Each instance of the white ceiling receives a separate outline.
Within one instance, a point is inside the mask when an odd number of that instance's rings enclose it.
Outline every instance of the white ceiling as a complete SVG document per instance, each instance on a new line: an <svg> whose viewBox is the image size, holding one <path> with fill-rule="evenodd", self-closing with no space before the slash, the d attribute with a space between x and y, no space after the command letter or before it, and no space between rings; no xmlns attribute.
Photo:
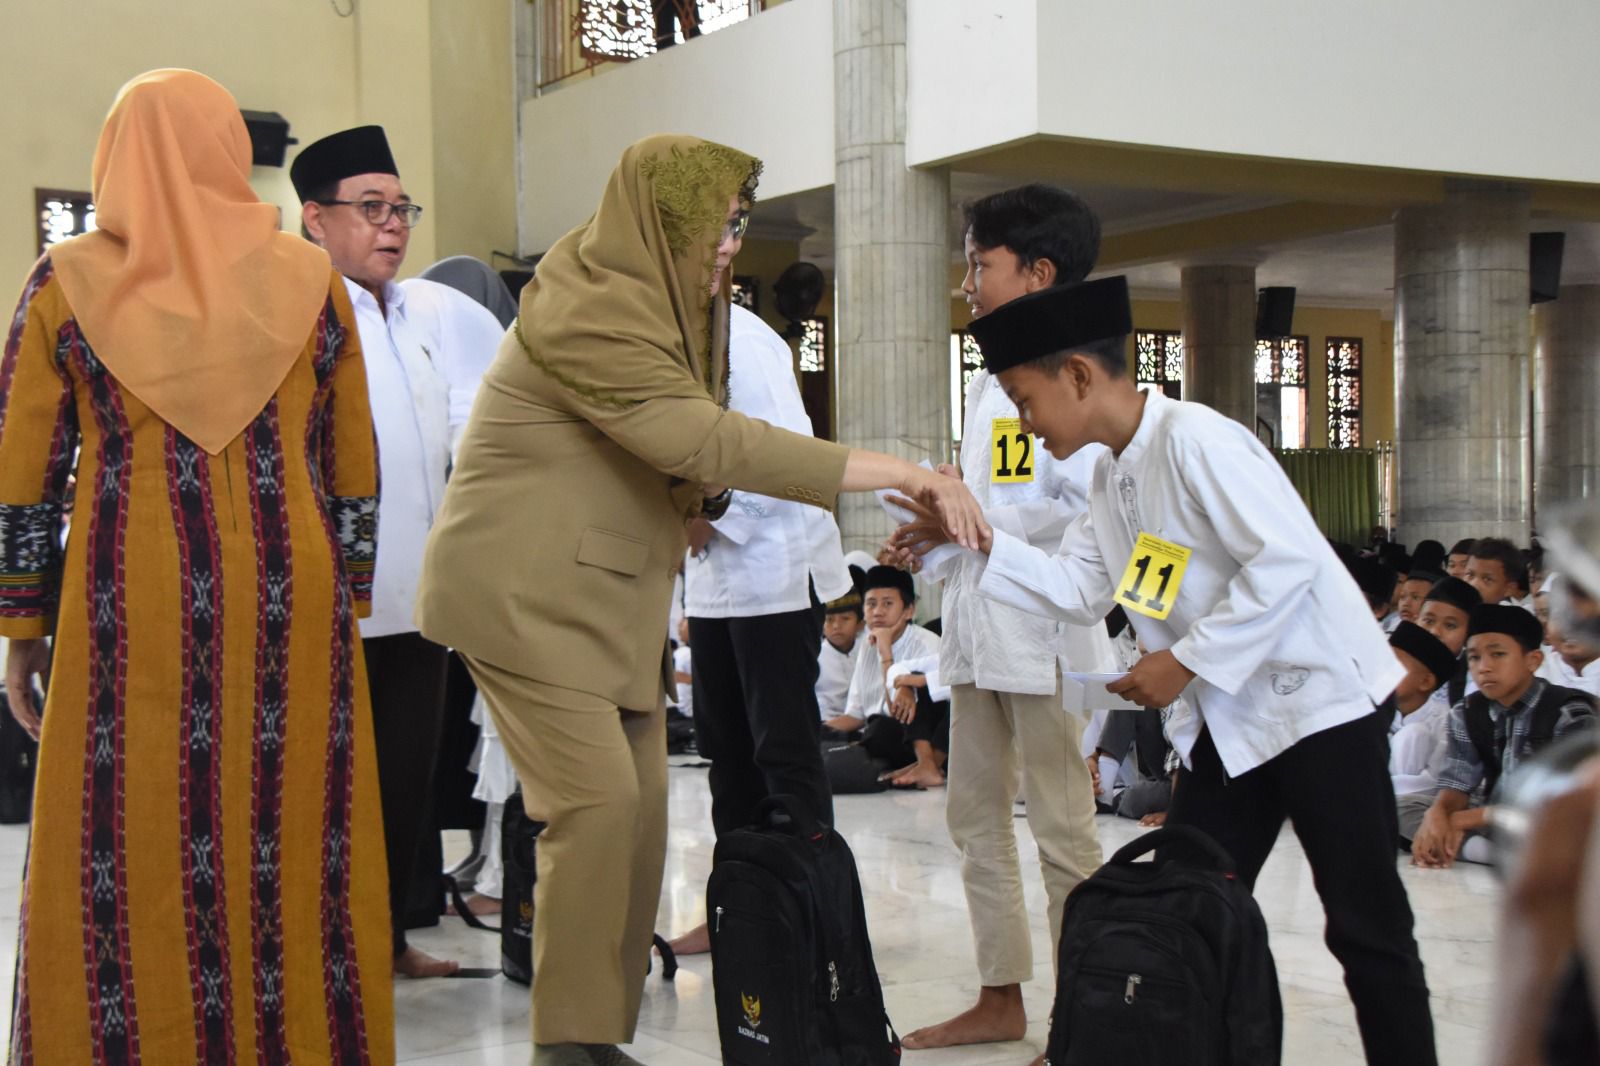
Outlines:
<svg viewBox="0 0 1600 1066"><path fill-rule="evenodd" d="M1256 263L1259 286L1291 286L1297 289L1297 301L1304 306L1357 306L1387 310L1392 307L1394 226L1385 225L1278 244L1222 246L1197 256L1125 269L1133 290L1148 295L1178 295L1182 265L1209 260ZM1125 187L1079 185L1076 190L1098 211L1107 235L1131 232L1263 207L1274 201ZM758 204L752 220L752 236L801 241L801 257L831 270L832 260L833 189L824 187ZM1562 277L1564 284L1600 283L1600 224L1555 218L1535 218L1531 229L1566 232ZM959 205L966 200L1028 181L1026 177L959 172L951 174L950 248L955 260L960 256Z"/></svg>

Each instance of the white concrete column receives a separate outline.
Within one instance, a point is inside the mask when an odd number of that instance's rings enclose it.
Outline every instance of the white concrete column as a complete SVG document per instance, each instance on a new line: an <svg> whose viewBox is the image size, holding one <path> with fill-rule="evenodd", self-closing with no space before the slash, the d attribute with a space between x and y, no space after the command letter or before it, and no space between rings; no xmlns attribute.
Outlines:
<svg viewBox="0 0 1600 1066"><path fill-rule="evenodd" d="M906 166L906 5L904 0L834 0L835 148L835 405L838 440L846 444L900 455L913 460L947 461L950 453L949 378L949 180L944 170L912 170ZM855 494L841 498L839 521L847 550L859 548L873 553L892 527L871 495Z"/></svg>
<svg viewBox="0 0 1600 1066"><path fill-rule="evenodd" d="M1253 434L1256 429L1256 389L1254 375L1256 291L1255 268L1250 265L1224 264L1184 266L1181 275L1184 369L1183 400L1205 404L1245 425Z"/></svg>
<svg viewBox="0 0 1600 1066"><path fill-rule="evenodd" d="M1536 525L1552 505L1600 495L1600 283L1562 286L1557 300L1534 307L1534 393Z"/></svg>
<svg viewBox="0 0 1600 1066"><path fill-rule="evenodd" d="M1448 544L1462 537L1501 536L1525 544L1529 534L1529 358L1528 264L1529 198L1525 189L1476 183L1452 183L1442 204L1399 209L1396 215L1395 339L1399 540L1413 544L1428 537Z"/></svg>

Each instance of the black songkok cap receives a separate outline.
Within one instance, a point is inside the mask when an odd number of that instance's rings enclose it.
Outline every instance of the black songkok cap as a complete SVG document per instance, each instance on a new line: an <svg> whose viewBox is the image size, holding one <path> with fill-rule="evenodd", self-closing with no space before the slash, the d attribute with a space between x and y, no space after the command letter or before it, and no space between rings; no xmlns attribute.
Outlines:
<svg viewBox="0 0 1600 1066"><path fill-rule="evenodd" d="M866 574L859 567L852 565L848 567L852 580L852 589L839 598L829 601L825 605L825 614L842 613L855 613L859 618L863 613L863 595L862 588Z"/></svg>
<svg viewBox="0 0 1600 1066"><path fill-rule="evenodd" d="M1120 276L1051 287L1015 299L973 321L968 329L981 348L986 369L995 374L1042 357L1081 348L1102 341L1123 337L1132 332L1131 308L1126 277Z"/></svg>
<svg viewBox="0 0 1600 1066"><path fill-rule="evenodd" d="M1443 642L1420 626L1409 622L1401 622L1390 636L1389 642L1392 647L1406 652L1423 665L1435 679L1435 688L1449 680L1457 671L1458 659Z"/></svg>
<svg viewBox="0 0 1600 1066"><path fill-rule="evenodd" d="M1430 585L1430 590L1444 579L1444 575L1430 571L1417 569L1413 563L1413 569L1407 572L1406 582L1425 581Z"/></svg>
<svg viewBox="0 0 1600 1066"><path fill-rule="evenodd" d="M1448 604L1470 613L1482 604L1481 596L1475 587L1460 578L1452 577L1444 577L1435 583L1425 597L1425 601L1435 601Z"/></svg>
<svg viewBox="0 0 1600 1066"><path fill-rule="evenodd" d="M909 572L895 567L878 565L867 571L863 585L863 592L875 589L893 589L899 591L905 604L913 604L916 598L913 577Z"/></svg>
<svg viewBox="0 0 1600 1066"><path fill-rule="evenodd" d="M297 155L290 168L290 179L300 200L304 202L319 189L354 175L374 173L392 174L398 177L399 173L382 126L368 125L342 131L313 142Z"/></svg>
<svg viewBox="0 0 1600 1066"><path fill-rule="evenodd" d="M1478 635L1494 633L1509 635L1526 651L1538 650L1543 640L1543 629L1537 618L1522 607L1511 605L1485 604L1477 607L1470 613L1468 639Z"/></svg>
<svg viewBox="0 0 1600 1066"><path fill-rule="evenodd" d="M1374 606L1390 602L1394 592L1396 575L1391 568L1371 557L1358 557L1347 562L1347 568L1353 576L1367 601Z"/></svg>

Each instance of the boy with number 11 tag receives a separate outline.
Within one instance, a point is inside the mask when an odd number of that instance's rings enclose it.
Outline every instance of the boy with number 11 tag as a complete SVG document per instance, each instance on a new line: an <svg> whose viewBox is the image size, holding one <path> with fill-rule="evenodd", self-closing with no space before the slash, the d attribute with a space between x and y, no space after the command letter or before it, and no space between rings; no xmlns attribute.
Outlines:
<svg viewBox="0 0 1600 1066"><path fill-rule="evenodd" d="M1052 288L1017 299L971 323L987 364L1016 406L1022 425L1052 456L1065 457L1094 442L1108 446L1095 468L1086 512L1069 527L1054 557L996 528L980 545L988 557L978 592L1015 607L1082 625L1122 605L1149 651L1112 690L1146 707L1166 706L1181 694L1197 713L1172 741L1183 761L1167 824L1201 828L1229 851L1244 882L1252 886L1287 817L1302 842L1328 917L1326 942L1344 968L1369 1063L1436 1063L1426 984L1412 931L1412 913L1397 870L1397 822L1387 772L1390 696L1404 673L1354 581L1329 546L1275 459L1245 427L1206 407L1135 387L1123 352L1132 321L1125 279L1117 277ZM930 539L904 529L901 544Z"/></svg>

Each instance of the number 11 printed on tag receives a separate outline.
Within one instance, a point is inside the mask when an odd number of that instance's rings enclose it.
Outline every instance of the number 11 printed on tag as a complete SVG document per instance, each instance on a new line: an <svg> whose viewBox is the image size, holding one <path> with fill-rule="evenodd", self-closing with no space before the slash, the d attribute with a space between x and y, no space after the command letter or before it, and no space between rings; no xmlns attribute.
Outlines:
<svg viewBox="0 0 1600 1066"><path fill-rule="evenodd" d="M1168 618L1177 597L1192 550L1140 532L1131 558L1118 586L1116 601L1126 609L1160 620Z"/></svg>
<svg viewBox="0 0 1600 1066"><path fill-rule="evenodd" d="M991 483L1021 483L1034 481L1033 456L1034 438L1021 430L1020 418L998 418L992 420L991 441L992 466L991 471Z"/></svg>

